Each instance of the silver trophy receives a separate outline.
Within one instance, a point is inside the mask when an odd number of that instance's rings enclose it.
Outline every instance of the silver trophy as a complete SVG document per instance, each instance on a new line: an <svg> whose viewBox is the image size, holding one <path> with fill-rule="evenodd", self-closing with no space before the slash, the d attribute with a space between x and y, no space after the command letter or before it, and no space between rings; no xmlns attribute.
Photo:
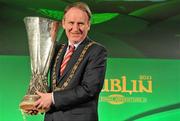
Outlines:
<svg viewBox="0 0 180 121"><path fill-rule="evenodd" d="M30 81L29 88L21 103L20 104L20 108L25 111L33 109L34 111L34 102L38 100L40 96L36 95L36 91L43 92L45 93L48 92L48 84L47 75L49 68L50 62L52 58L54 50L54 45L56 38L57 32L59 25L60 24L56 21L45 18L39 17L25 17L24 20L25 23L28 36L28 40L30 56L31 64L32 77ZM44 112L47 110L41 109L36 109L40 112Z"/></svg>

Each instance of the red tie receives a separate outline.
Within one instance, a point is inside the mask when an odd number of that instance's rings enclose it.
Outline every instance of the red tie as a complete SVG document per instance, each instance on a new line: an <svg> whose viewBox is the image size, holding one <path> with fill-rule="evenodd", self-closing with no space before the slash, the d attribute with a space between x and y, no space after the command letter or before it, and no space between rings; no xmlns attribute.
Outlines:
<svg viewBox="0 0 180 121"><path fill-rule="evenodd" d="M68 62L70 59L73 53L75 48L74 49L74 45L69 45L69 49L67 51L66 55L65 55L61 65L60 74L61 75L62 75Z"/></svg>

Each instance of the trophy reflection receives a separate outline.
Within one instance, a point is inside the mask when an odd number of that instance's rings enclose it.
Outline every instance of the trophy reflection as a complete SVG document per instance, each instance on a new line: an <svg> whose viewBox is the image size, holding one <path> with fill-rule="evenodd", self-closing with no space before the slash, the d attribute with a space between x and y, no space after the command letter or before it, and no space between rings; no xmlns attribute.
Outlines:
<svg viewBox="0 0 180 121"><path fill-rule="evenodd" d="M42 92L44 93L48 92L48 82L47 75L49 68L50 62L52 58L54 50L54 46L56 38L58 28L59 24L57 21L54 21L46 18L38 17L25 17L24 20L26 27L28 38L29 50L30 54L31 68L32 75L29 86L28 90L22 101L19 106L23 110L21 111L34 110L35 108L33 103L39 99L39 97L40 96L36 95L36 91ZM39 112L46 112L46 110L44 109L35 109Z"/></svg>

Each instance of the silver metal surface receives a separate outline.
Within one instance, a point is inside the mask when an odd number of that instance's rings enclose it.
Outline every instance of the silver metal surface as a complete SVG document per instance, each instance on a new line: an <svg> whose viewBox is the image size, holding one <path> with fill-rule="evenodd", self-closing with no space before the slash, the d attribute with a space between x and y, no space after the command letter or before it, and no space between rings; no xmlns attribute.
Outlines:
<svg viewBox="0 0 180 121"><path fill-rule="evenodd" d="M54 21L46 18L38 17L25 17L24 20L25 23L28 36L28 40L30 56L31 64L32 78L30 82L29 88L27 94L27 95L31 95L36 94L36 91L45 92L49 91L48 90L47 74L54 50L54 45L56 38L58 27L59 25L57 21Z"/></svg>

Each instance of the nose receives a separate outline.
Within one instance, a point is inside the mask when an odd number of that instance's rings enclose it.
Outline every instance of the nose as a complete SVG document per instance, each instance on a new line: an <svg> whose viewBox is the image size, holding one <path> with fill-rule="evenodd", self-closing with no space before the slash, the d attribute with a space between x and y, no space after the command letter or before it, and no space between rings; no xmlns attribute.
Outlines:
<svg viewBox="0 0 180 121"><path fill-rule="evenodd" d="M73 29L73 31L78 31L79 29L78 23L77 25L76 23L72 25L74 26L72 27Z"/></svg>

